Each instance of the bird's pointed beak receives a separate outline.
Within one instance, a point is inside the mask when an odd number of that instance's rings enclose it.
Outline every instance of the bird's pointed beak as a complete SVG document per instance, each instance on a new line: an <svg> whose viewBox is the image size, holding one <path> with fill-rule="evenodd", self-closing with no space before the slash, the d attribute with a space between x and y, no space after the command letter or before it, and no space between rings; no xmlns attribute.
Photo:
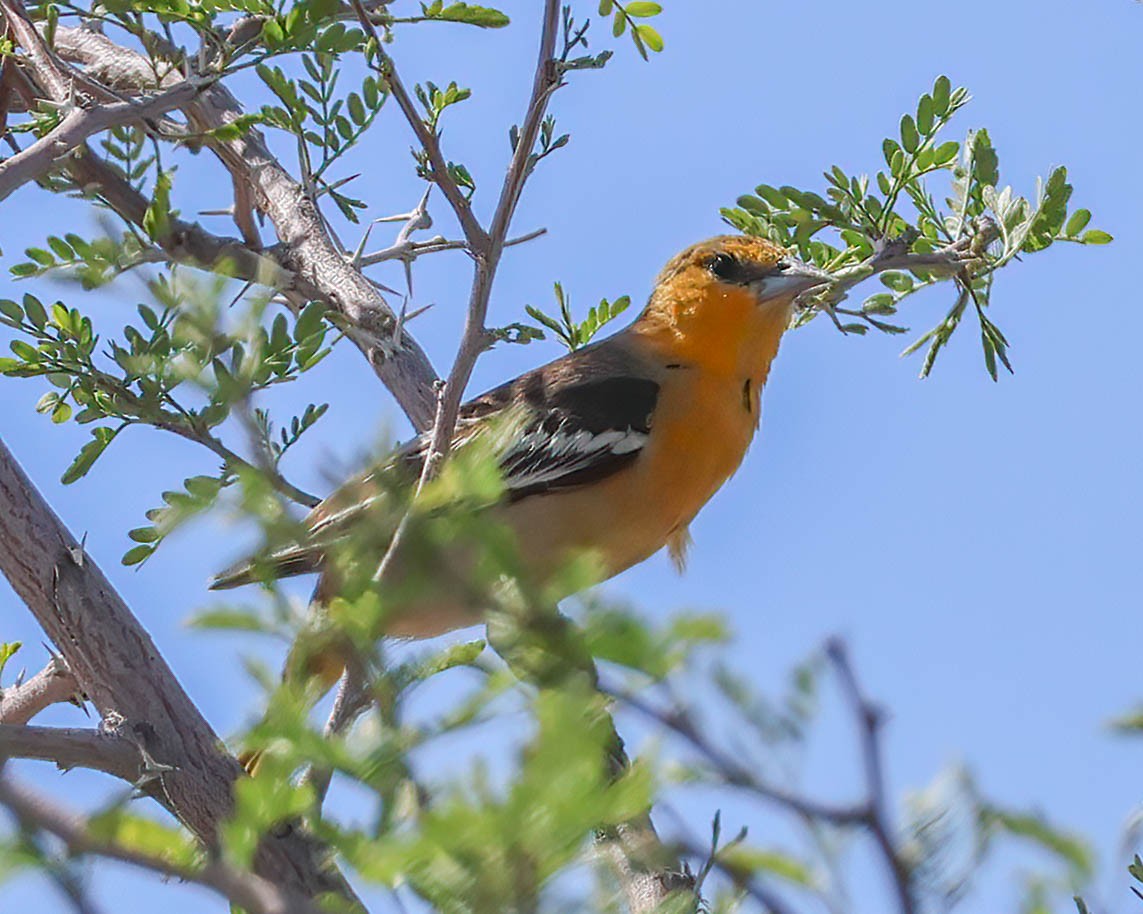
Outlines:
<svg viewBox="0 0 1143 914"><path fill-rule="evenodd" d="M784 257L777 266L755 281L760 301L781 297L797 296L813 288L827 284L833 280L831 274L812 265L792 257Z"/></svg>

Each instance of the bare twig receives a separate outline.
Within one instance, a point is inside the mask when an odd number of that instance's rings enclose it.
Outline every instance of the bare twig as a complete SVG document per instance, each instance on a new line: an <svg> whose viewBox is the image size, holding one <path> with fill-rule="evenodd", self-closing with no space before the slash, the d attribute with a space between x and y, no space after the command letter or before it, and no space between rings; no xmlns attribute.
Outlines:
<svg viewBox="0 0 1143 914"><path fill-rule="evenodd" d="M839 826L863 825L869 817L866 804L848 805L833 805L820 802L769 783L758 777L754 772L720 749L699 729L685 709L678 708L663 710L655 707L637 694L626 690L603 687L603 691L642 715L679 735L713 766L728 784L746 790L799 816Z"/></svg>
<svg viewBox="0 0 1143 914"><path fill-rule="evenodd" d="M385 81L391 96L397 104L427 156L431 169L431 180L438 185L452 208L470 247L477 248L487 243L489 237L477 219L466 197L451 175L439 143L439 137L425 124L415 102L403 85L392 59L387 53L368 13L360 0L351 0L351 4L363 28L371 41L371 50L378 56L376 68Z"/></svg>
<svg viewBox="0 0 1143 914"><path fill-rule="evenodd" d="M48 706L58 703L81 701L82 691L64 659L54 653L45 668L30 679L0 690L0 724L25 724Z"/></svg>
<svg viewBox="0 0 1143 914"><path fill-rule="evenodd" d="M462 240L448 240L440 236L418 242L409 240L403 243L396 243L387 248L368 254L363 255L357 260L360 266L370 266L383 262L400 259L414 259L423 255L445 251L467 249L468 243ZM504 244L505 248L525 243L546 234L547 228L540 228L508 240Z"/></svg>
<svg viewBox="0 0 1143 914"><path fill-rule="evenodd" d="M826 654L837 672L843 691L858 721L866 786L868 813L867 822L887 866L890 870L901 914L914 914L918 910L911 869L898 852L893 837L893 826L887 803L880 740L880 728L884 721L883 712L865 697L851 665L844 642L838 638L831 638L826 645Z"/></svg>
<svg viewBox="0 0 1143 914"><path fill-rule="evenodd" d="M505 178L489 232L475 237L465 230L475 262L474 275L462 339L440 400L425 468L425 473L432 473L449 450L461 402L477 358L489 347L485 323L492 286L511 222L528 174L528 162L536 143L551 95L560 86L560 77L555 65L554 54L560 9L558 0L545 0L540 44L530 101L512 160Z"/></svg>
<svg viewBox="0 0 1143 914"><path fill-rule="evenodd" d="M306 899L293 894L264 878L242 872L219 860L209 860L200 867L182 865L162 856L146 853L91 834L85 819L76 816L11 781L7 776L0 774L0 806L6 807L25 827L44 831L63 841L70 854L86 854L118 861L153 872L206 887L241 907L259 914L320 914L321 909Z"/></svg>

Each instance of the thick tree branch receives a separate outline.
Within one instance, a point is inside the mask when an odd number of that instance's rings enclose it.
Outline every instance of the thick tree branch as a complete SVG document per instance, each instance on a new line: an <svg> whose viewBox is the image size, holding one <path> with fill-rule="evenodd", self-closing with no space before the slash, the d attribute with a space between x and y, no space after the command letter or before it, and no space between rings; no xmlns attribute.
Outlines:
<svg viewBox="0 0 1143 914"><path fill-rule="evenodd" d="M218 829L232 812L231 784L242 772L237 762L219 749L222 743L190 699L150 638L105 576L47 505L0 440L0 568L63 656L104 721L126 721L154 763L170 768L158 777L149 792L209 847L215 845ZM259 850L256 871L286 891L311 898L332 890L352 895L339 875L322 862L310 840L297 830L278 836L267 836Z"/></svg>
<svg viewBox="0 0 1143 914"><path fill-rule="evenodd" d="M154 240L169 260L224 274L288 292L297 285L296 277L267 253L251 247L238 239L216 235L205 230L198 224L175 218L170 221L169 231ZM123 173L84 145L68 161L69 174L78 186L86 193L98 196L125 221L140 228L150 201L134 188Z"/></svg>
<svg viewBox="0 0 1143 914"><path fill-rule="evenodd" d="M0 806L6 807L23 826L47 832L64 842L70 855L85 854L111 859L167 876L209 888L240 907L258 914L322 914L322 909L304 898L297 897L267 879L240 871L218 860L208 860L202 867L191 867L176 863L166 858L123 846L113 841L93 836L85 819L73 815L45 799L14 783L0 772Z"/></svg>
<svg viewBox="0 0 1143 914"><path fill-rule="evenodd" d="M46 667L30 679L15 685L0 689L0 724L25 724L47 707L53 704L79 701L82 691L64 659L54 654Z"/></svg>

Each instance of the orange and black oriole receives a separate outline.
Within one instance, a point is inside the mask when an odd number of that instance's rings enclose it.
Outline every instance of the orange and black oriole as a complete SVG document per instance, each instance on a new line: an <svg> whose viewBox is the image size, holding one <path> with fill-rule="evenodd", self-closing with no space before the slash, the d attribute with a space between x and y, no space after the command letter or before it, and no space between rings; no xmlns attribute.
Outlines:
<svg viewBox="0 0 1143 914"><path fill-rule="evenodd" d="M724 235L695 245L674 257L661 272L646 307L630 326L610 337L574 351L471 400L462 407L454 441L460 446L480 429L511 415L510 435L494 435L506 493L494 512L515 533L522 565L539 581L553 574L577 553L593 553L603 581L667 547L680 565L691 520L739 466L759 426L761 392L800 294L830 278L766 240ZM344 485L310 512L301 538L260 560L240 563L217 577L212 586L224 589L266 578L321 572L317 602L337 596L337 576L325 565L329 552L368 520L371 505L382 497L373 475L365 475ZM481 621L481 608L462 585L450 592L446 585L388 622L386 634L423 639ZM389 462L403 464L415 481L428 451L427 434L399 450ZM342 662L326 657L316 674L327 689L341 673ZM399 579L401 555L393 572Z"/></svg>

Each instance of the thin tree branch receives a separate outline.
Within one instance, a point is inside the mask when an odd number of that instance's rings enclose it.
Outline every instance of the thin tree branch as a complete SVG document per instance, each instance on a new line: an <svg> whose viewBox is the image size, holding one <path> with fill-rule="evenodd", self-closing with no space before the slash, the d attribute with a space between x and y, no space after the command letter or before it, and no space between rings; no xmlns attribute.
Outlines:
<svg viewBox="0 0 1143 914"><path fill-rule="evenodd" d="M978 217L973 224L974 232L929 253L909 252L907 244L901 244L901 239L891 240L861 263L838 270L829 285L811 290L805 297L809 303L829 307L843 300L851 289L872 276L889 271L925 270L946 275L954 275L962 271L967 263L979 258L985 247L999 236L999 228L989 216Z"/></svg>
<svg viewBox="0 0 1143 914"><path fill-rule="evenodd" d="M64 842L70 854L82 854L106 858L208 888L235 904L258 914L321 914L321 908L306 899L298 896L259 876L242 872L219 860L209 860L200 867L184 866L163 857L123 846L113 841L93 836L86 820L71 813L11 781L9 777L0 773L0 806L6 807L24 826L47 832Z"/></svg>
<svg viewBox="0 0 1143 914"><path fill-rule="evenodd" d="M61 123L25 149L0 162L0 201L28 182L39 179L57 167L62 159L91 136L120 125L155 117L165 112L188 104L200 90L201 84L194 81L185 81L152 97L87 108L76 107L67 113Z"/></svg>
<svg viewBox="0 0 1143 914"><path fill-rule="evenodd" d="M826 654L837 672L843 691L857 719L861 743L868 807L868 825L891 874L900 914L916 914L918 909L912 870L897 850L893 836L894 830L887 803L880 737L881 727L884 722L884 713L866 698L850 662L845 644L840 638L831 638L826 645Z"/></svg>
<svg viewBox="0 0 1143 914"><path fill-rule="evenodd" d="M833 805L820 802L764 781L751 770L713 744L696 725L685 709L660 710L633 692L603 686L602 691L653 721L680 736L708 762L729 785L743 789L796 815L838 826L866 825L869 815L867 804L847 805Z"/></svg>
<svg viewBox="0 0 1143 914"><path fill-rule="evenodd" d="M468 249L468 242L461 240L448 240L440 236L422 241L407 240L395 243L389 247L370 254L364 254L357 260L360 266L370 266L387 261L413 259L423 255L445 251ZM504 244L505 248L525 243L548 233L546 228L540 228L508 240Z"/></svg>
<svg viewBox="0 0 1143 914"><path fill-rule="evenodd" d="M489 237L474 214L468 200L449 172L446 161L439 144L439 136L426 125L416 104L403 85L392 59L387 52L361 0L350 0L359 21L372 43L370 48L377 56L376 69L385 81L391 95L402 112L427 156L431 169L430 179L438 185L453 210L469 245L474 251L487 245Z"/></svg>
<svg viewBox="0 0 1143 914"><path fill-rule="evenodd" d="M360 663L349 662L339 683L334 703L323 731L327 738L339 735L347 731L353 724L372 704L373 695L368 675ZM302 779L313 787L318 809L323 805L330 786L332 774L329 770L310 767Z"/></svg>
<svg viewBox="0 0 1143 914"><path fill-rule="evenodd" d="M560 77L555 65L554 55L560 8L558 0L546 0L538 55L530 101L512 160L504 181L489 233L476 239L466 232L475 262L474 275L463 334L455 360L438 403L429 452L425 464L425 474L431 474L449 450L461 402L477 358L489 347L485 324L492 286L514 212L528 174L528 161L536 142L551 95L560 86Z"/></svg>
<svg viewBox="0 0 1143 914"><path fill-rule="evenodd" d="M900 914L917 914L918 909L911 869L896 848L886 792L880 740L880 729L884 719L881 711L866 698L858 682L843 641L833 637L825 644L825 653L836 670L843 694L857 718L865 783L865 796L859 804L848 806L828 805L764 782L747 767L715 746L695 724L685 708L661 710L632 692L604 687L603 691L665 728L680 736L710 764L727 784L745 790L806 820L844 828L861 827L868 828L891 875L893 889Z"/></svg>
<svg viewBox="0 0 1143 914"><path fill-rule="evenodd" d="M95 729L54 728L0 724L0 758L20 758L54 762L61 769L83 768L100 771L134 784L143 774L142 765L143 759L137 746L118 734Z"/></svg>
<svg viewBox="0 0 1143 914"><path fill-rule="evenodd" d="M24 725L48 706L58 703L80 701L82 691L63 658L54 653L45 668L28 680L0 689L0 724Z"/></svg>

